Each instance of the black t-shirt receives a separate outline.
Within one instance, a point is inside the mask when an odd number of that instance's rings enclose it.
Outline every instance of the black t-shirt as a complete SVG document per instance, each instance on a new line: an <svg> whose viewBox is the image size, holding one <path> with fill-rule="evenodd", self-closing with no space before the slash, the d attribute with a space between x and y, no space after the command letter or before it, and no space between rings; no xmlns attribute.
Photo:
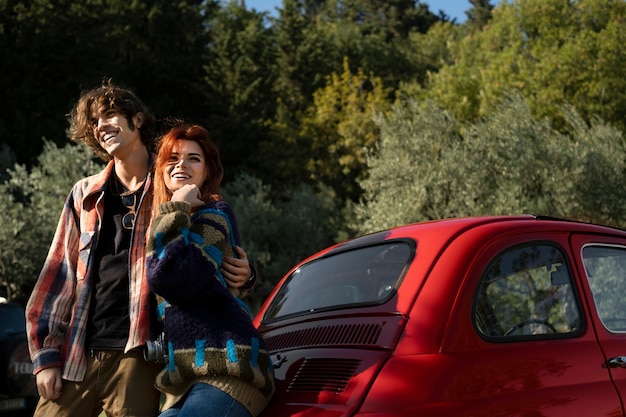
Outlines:
<svg viewBox="0 0 626 417"><path fill-rule="evenodd" d="M122 226L122 217L130 211L123 203L118 191L122 188L120 184L111 184L117 180L114 174L105 193L103 218L94 258L95 274L87 328L87 339L86 344L87 348L106 349L123 349L127 342L130 328L129 313L129 250L131 239L131 230ZM136 192L140 197L143 187Z"/></svg>

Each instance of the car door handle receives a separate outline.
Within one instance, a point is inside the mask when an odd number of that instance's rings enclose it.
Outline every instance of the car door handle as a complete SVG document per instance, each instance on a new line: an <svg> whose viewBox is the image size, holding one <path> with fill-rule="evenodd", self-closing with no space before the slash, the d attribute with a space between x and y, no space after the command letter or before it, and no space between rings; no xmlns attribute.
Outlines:
<svg viewBox="0 0 626 417"><path fill-rule="evenodd" d="M626 368L626 356L618 356L613 358L609 359L607 363L609 368L616 368L620 367L622 368Z"/></svg>

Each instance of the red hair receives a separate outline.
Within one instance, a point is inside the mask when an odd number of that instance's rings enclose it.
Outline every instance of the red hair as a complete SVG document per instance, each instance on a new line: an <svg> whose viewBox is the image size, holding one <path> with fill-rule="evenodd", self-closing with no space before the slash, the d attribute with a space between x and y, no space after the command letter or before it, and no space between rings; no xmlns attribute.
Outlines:
<svg viewBox="0 0 626 417"><path fill-rule="evenodd" d="M221 199L220 192L220 187L224 172L220 157L219 151L215 144L211 141L207 129L197 124L179 123L174 126L166 133L159 138L157 145L157 156L155 166L153 208L155 214L158 214L158 208L161 203L170 201L172 194L167 188L165 184L163 174L172 153L178 141L183 140L193 141L199 145L202 150L207 170L207 176L200 188L200 199L207 203L211 201L216 201Z"/></svg>

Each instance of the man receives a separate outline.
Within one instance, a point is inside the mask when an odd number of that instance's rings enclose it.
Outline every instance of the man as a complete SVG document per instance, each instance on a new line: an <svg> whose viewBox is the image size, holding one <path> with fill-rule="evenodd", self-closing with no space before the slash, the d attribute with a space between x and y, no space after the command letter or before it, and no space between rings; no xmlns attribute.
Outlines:
<svg viewBox="0 0 626 417"><path fill-rule="evenodd" d="M49 253L28 303L26 311L28 338L40 399L35 416L98 416L103 409L108 416L153 416L158 414L159 395L154 386L155 378L161 366L143 359L143 346L158 335L154 297L149 291L145 276L145 250L152 203L152 145L156 123L154 117L133 92L106 82L100 87L83 93L69 115L71 140L85 142L108 164L100 173L78 181L72 189L65 203ZM238 248L240 258L225 258L222 272L232 287L245 287L254 281L245 252Z"/></svg>

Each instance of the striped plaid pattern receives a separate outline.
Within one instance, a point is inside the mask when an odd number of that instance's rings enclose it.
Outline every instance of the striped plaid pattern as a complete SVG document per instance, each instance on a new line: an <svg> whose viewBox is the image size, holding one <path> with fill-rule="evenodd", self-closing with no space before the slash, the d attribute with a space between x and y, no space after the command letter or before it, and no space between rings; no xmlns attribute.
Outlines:
<svg viewBox="0 0 626 417"><path fill-rule="evenodd" d="M54 366L62 366L64 379L72 381L82 381L86 371L85 335L95 272L90 262L96 245L104 207L103 199L107 181L113 172L114 162L112 161L99 173L76 182L66 199L48 255L27 305L26 312L28 341L35 372ZM148 175L136 218L129 261L130 295L129 305L130 323L130 332L125 351L141 346L150 339L150 294L145 274L145 256L147 231L149 226L152 198L151 188L152 178Z"/></svg>

